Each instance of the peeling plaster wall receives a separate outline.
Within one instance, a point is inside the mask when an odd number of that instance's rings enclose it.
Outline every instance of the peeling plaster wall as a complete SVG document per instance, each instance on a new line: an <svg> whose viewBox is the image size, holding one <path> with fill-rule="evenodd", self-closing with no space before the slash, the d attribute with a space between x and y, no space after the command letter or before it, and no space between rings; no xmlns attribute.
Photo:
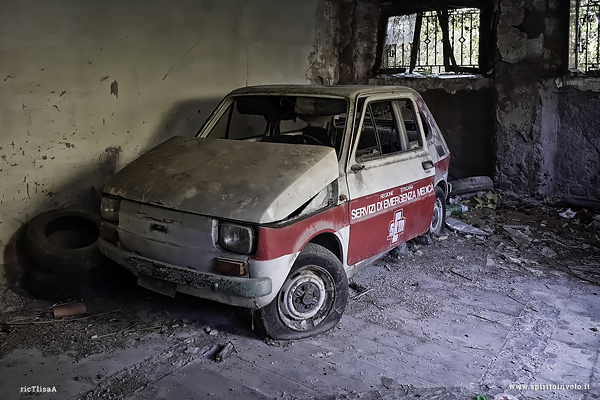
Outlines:
<svg viewBox="0 0 600 400"><path fill-rule="evenodd" d="M380 12L379 6L371 0L341 0L339 16L340 21L339 84L366 84L373 68L376 58Z"/></svg>
<svg viewBox="0 0 600 400"><path fill-rule="evenodd" d="M316 11L316 37L312 52L309 55L310 67L307 73L307 77L311 84L324 85L331 85L339 83L339 54L340 16L340 2L337 0L321 0Z"/></svg>
<svg viewBox="0 0 600 400"><path fill-rule="evenodd" d="M97 210L99 193L109 176L139 155L172 135L194 135L222 96L234 88L247 85L274 83L306 83L320 79L333 84L337 79L337 31L326 18L338 11L328 0L311 0L291 3L272 0L216 2L212 0L141 1L95 0L85 1L71 0L41 1L25 0L0 0L0 121L3 129L0 144L0 263L13 261L6 247L20 227L41 212L57 207L78 206Z"/></svg>
<svg viewBox="0 0 600 400"><path fill-rule="evenodd" d="M497 45L499 58L494 79L497 93L496 117L497 121L497 152L496 181L500 187L530 194L544 195L555 193L555 157L557 150L557 135L558 115L553 80L566 70L567 55L565 51L568 38L568 5L562 6L555 1L539 0L501 0L499 10L499 21L497 29Z"/></svg>
<svg viewBox="0 0 600 400"><path fill-rule="evenodd" d="M563 81L558 81L555 107L558 117L556 141L557 150L553 162L555 186L555 192L585 205L599 207L600 201L600 80L576 78ZM587 204L590 200L595 200L594 204Z"/></svg>
<svg viewBox="0 0 600 400"><path fill-rule="evenodd" d="M498 51L500 60L495 75L495 83L497 94L497 157L496 180L499 187L540 196L560 195L573 202L596 207L600 206L600 190L598 176L600 161L600 137L599 133L600 106L598 80L591 78L568 78L568 29L569 3L555 0L501 0L498 28Z"/></svg>

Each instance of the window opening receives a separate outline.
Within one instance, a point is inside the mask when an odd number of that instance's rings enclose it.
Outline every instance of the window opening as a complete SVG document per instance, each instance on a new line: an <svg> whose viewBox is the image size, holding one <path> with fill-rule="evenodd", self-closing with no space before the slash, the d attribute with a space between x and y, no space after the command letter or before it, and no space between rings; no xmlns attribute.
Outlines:
<svg viewBox="0 0 600 400"><path fill-rule="evenodd" d="M570 27L570 68L584 73L592 73L597 76L600 71L600 0L571 0Z"/></svg>
<svg viewBox="0 0 600 400"><path fill-rule="evenodd" d="M387 23L387 29L382 67L382 72L400 73L416 71L427 75L433 73L470 73L477 72L479 68L479 50L480 10L476 8L460 8L458 9L442 9L434 11L425 11L407 15L401 15L389 17Z"/></svg>

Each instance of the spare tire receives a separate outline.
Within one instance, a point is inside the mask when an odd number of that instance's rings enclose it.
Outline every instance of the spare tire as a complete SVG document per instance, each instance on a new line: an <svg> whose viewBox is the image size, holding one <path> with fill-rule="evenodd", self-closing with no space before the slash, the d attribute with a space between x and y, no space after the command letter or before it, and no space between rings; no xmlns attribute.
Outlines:
<svg viewBox="0 0 600 400"><path fill-rule="evenodd" d="M475 176L473 177L467 178L450 181L451 187L451 191L450 195L452 196L474 192L491 190L495 187L491 178L487 176Z"/></svg>
<svg viewBox="0 0 600 400"><path fill-rule="evenodd" d="M40 267L56 272L70 273L86 271L101 264L105 259L99 248L98 242L99 236L100 217L84 210L72 209L58 209L42 213L31 221L25 236L25 245L33 262Z"/></svg>

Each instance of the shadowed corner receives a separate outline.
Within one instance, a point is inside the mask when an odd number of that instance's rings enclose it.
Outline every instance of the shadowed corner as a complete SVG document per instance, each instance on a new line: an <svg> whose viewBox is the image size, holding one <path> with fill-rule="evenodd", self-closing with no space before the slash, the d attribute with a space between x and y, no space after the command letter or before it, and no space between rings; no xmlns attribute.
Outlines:
<svg viewBox="0 0 600 400"><path fill-rule="evenodd" d="M58 208L79 208L99 215L101 194L106 183L117 171L119 158L124 154L119 142L115 141L114 145L109 146L97 154L97 162L89 166L77 169L74 173L63 177L62 184L51 189L52 197L56 199L69 199L68 203L58 200L51 202L43 202L35 215L31 215L31 219L35 218L39 213ZM207 99L192 99L176 103L165 116L150 138L144 143L139 143L143 153L161 142L173 136L183 136L190 137L195 136L220 99L214 98ZM27 295L23 287L23 278L33 267L33 262L29 256L24 244L25 235L30 221L26 221L11 237L4 250L3 280L7 287L19 294Z"/></svg>

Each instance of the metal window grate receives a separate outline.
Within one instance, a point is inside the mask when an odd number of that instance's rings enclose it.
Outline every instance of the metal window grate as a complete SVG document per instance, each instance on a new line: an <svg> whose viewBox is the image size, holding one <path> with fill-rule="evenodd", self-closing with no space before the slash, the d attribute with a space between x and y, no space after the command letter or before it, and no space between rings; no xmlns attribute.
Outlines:
<svg viewBox="0 0 600 400"><path fill-rule="evenodd" d="M600 0L573 0L571 10L571 47L570 68L575 69L581 72L600 71L600 37L599 33L600 23Z"/></svg>
<svg viewBox="0 0 600 400"><path fill-rule="evenodd" d="M388 26L382 64L382 69L404 69L408 71L412 70L423 73L433 73L454 72L448 69L448 62L444 60L444 51L443 34L439 13L435 11L428 11L422 13L389 17ZM464 73L466 68L477 69L479 62L479 40L480 10L471 8L449 10L447 14L449 41L455 66ZM411 56L415 50L414 41L418 36L418 43L416 50L414 67L411 69Z"/></svg>

